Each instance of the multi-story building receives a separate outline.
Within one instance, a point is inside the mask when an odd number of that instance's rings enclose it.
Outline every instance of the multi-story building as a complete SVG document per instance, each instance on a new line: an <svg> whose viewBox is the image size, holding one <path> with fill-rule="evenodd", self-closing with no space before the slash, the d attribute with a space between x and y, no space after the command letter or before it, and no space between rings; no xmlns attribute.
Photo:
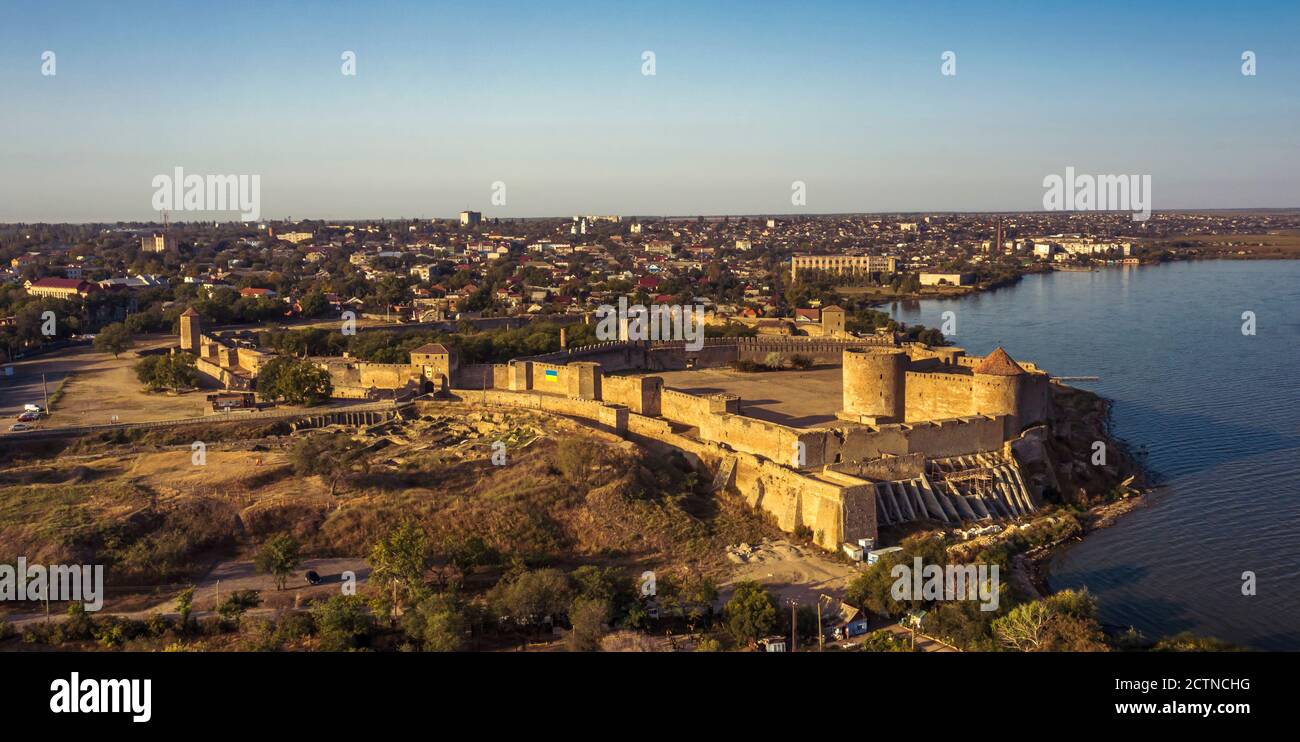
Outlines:
<svg viewBox="0 0 1300 742"><path fill-rule="evenodd" d="M277 239L296 244L312 240L314 235L310 232L288 232L275 235Z"/></svg>
<svg viewBox="0 0 1300 742"><path fill-rule="evenodd" d="M466 210L459 213L460 224L463 226L475 226L481 223L482 217L481 212L471 211Z"/></svg>
<svg viewBox="0 0 1300 742"><path fill-rule="evenodd" d="M99 287L82 279L56 278L44 278L33 281L25 281L24 286L28 294L32 296L66 299L84 297Z"/></svg>
<svg viewBox="0 0 1300 742"><path fill-rule="evenodd" d="M168 234L152 234L141 237L141 247L142 251L147 252L162 253L176 251L176 242L175 238Z"/></svg>
<svg viewBox="0 0 1300 742"><path fill-rule="evenodd" d="M889 256L865 255L861 256L839 255L816 255L812 256L795 256L791 258L791 280L796 281L800 270L809 270L840 274L848 273L857 274L882 273L895 273L897 266L897 258Z"/></svg>

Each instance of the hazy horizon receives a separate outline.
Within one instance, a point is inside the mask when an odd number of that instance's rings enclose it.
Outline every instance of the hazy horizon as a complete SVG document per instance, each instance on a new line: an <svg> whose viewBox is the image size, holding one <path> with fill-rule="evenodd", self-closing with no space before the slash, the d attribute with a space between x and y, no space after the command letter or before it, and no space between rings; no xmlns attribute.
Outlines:
<svg viewBox="0 0 1300 742"><path fill-rule="evenodd" d="M1043 178L1072 167L1081 174L1150 174L1153 210L1283 209L1300 202L1300 144L1294 124L1300 114L1300 48L1295 36L1300 7L1282 2L1247 7L1167 2L1139 8L1112 1L1081 7L933 4L921 16L886 4L660 3L611 8L592 2L545 8L512 1L482 4L396 2L382 7L233 2L214 6L73 3L12 7L0 29L0 86L10 107L0 125L0 223L79 223L158 220L151 180L180 166L190 173L260 175L260 219L447 218L464 208L513 219L579 214L706 215L1025 212L1042 210ZM231 214L173 211L173 221L230 221ZM793 181L806 183L806 208L790 206ZM1241 54L1256 54L1257 75L1243 76ZM342 74L343 52L355 52L355 77ZM655 52L655 75L643 75L643 51ZM506 205L492 204L494 182L506 185ZM55 75L42 75L44 52L54 51ZM940 74L947 51L955 53L955 75Z"/></svg>

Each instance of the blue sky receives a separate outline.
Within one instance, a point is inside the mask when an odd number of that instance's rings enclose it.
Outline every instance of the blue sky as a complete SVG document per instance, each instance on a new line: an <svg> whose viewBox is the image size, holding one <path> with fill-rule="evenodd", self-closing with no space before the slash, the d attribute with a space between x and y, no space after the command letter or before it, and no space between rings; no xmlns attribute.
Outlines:
<svg viewBox="0 0 1300 742"><path fill-rule="evenodd" d="M0 2L0 221L81 221L153 218L151 178L181 165L188 173L260 174L263 217L444 217L468 207L496 216L1039 209L1044 175L1062 172L1151 174L1154 208L1300 207L1300 3L1271 3L814 3L223 2ZM807 207L790 206L790 183L807 183ZM1241 75L1242 51L1257 53L1258 75ZM345 49L357 54L356 77L339 72ZM942 52L956 53L957 75L940 75ZM57 54L57 76L41 75L41 54ZM491 205L492 182L506 183L506 206ZM640 74L645 49L656 54L656 76Z"/></svg>

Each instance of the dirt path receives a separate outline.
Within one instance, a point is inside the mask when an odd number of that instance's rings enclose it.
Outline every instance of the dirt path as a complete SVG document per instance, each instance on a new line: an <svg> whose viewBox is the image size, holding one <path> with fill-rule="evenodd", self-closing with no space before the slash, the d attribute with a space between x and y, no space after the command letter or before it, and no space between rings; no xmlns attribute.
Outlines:
<svg viewBox="0 0 1300 742"><path fill-rule="evenodd" d="M219 595L227 597L236 590L258 590L263 602L259 608L248 611L247 615L270 614L280 609L306 603L310 599L326 598L339 593L343 584L342 573L349 570L355 574L357 587L364 585L371 571L363 558L330 558L306 560L290 577L283 591L277 591L272 576L257 573L251 561L229 561L219 563L195 584L194 609L193 616L197 618L214 614ZM171 597L144 609L133 611L99 611L94 616L114 616L142 621L154 613L176 616L175 598ZM12 614L8 619L14 627L21 630L25 625L46 620L45 614L41 613ZM305 575L308 570L315 570L322 579L321 585L306 585ZM67 617L61 613L51 615L51 620L63 620Z"/></svg>

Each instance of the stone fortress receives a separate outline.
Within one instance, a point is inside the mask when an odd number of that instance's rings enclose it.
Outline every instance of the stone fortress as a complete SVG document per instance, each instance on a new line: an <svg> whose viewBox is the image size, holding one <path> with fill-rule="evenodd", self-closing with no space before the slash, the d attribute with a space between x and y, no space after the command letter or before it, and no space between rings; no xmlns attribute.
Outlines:
<svg viewBox="0 0 1300 742"><path fill-rule="evenodd" d="M405 398L432 393L482 404L537 409L568 416L651 449L677 451L713 478L713 489L734 491L788 532L802 533L830 551L866 539L877 545L880 526L901 526L922 521L953 525L971 521L1011 519L1033 512L1039 497L1027 484L1012 446L1026 429L1048 423L1051 415L1051 377L1031 363L1014 361L1001 347L984 357L967 356L962 349L903 342L893 333L853 338L839 328L822 328L822 337L710 338L696 351L679 342L612 341L494 364L462 364L455 350L435 343L413 350L410 364L374 364L347 358L312 359L329 372L338 398ZM839 395L819 394L821 402L839 407L813 424L790 424L767 419L734 392L673 389L663 378L688 379L699 373L761 385L765 395L794 370L751 374L720 370L739 360L770 361L774 356L786 359L801 354L820 366L839 366ZM271 355L202 334L197 315L182 315L181 349L198 353L201 373L230 388L248 388L258 369ZM843 320L833 312L826 320L837 325Z"/></svg>

